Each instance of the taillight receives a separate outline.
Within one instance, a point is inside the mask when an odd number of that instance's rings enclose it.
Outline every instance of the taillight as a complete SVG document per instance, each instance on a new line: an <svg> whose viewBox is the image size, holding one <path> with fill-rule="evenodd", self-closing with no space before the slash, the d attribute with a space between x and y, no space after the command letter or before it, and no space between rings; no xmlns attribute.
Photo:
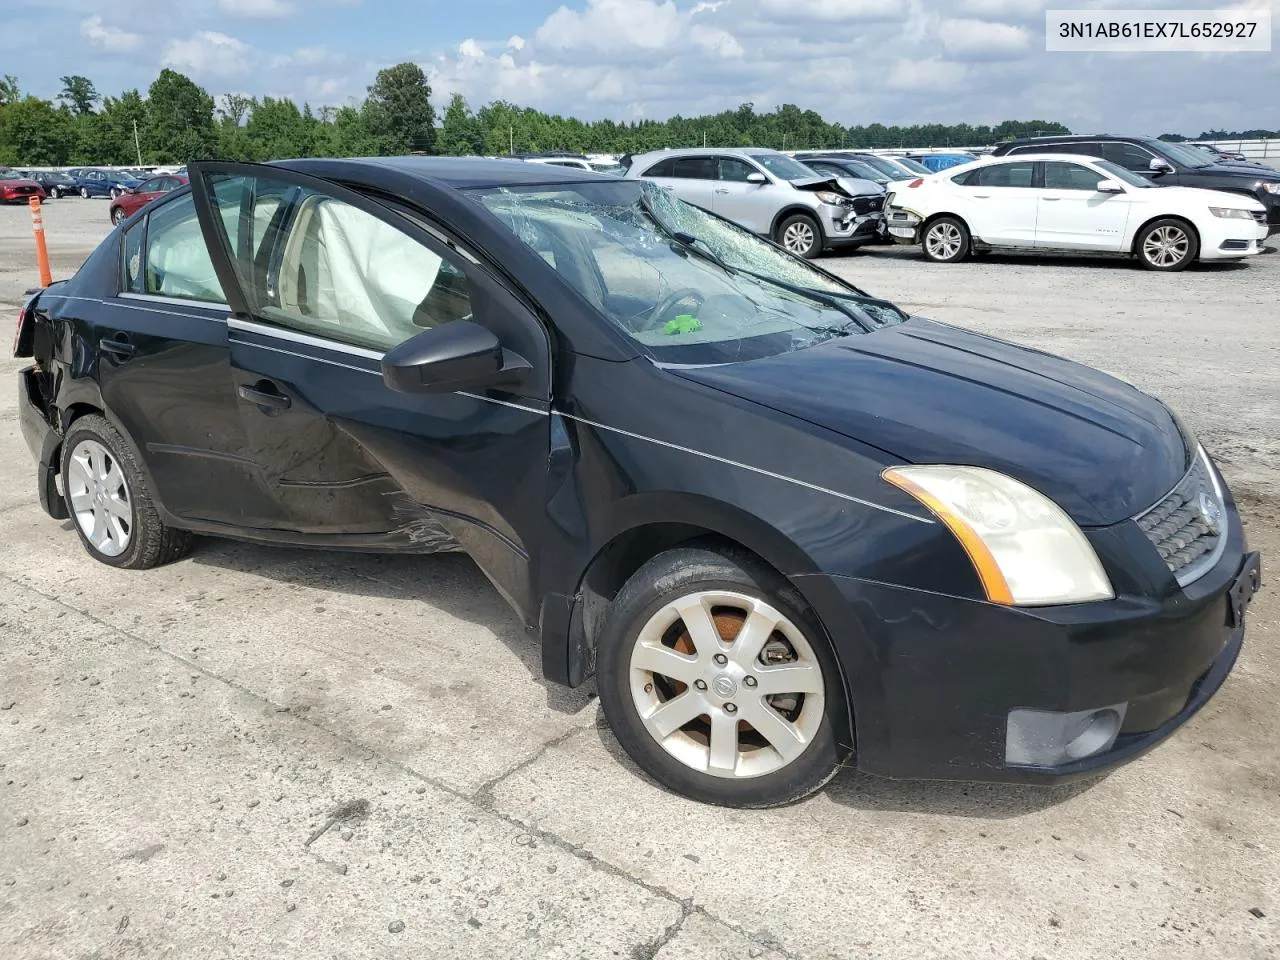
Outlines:
<svg viewBox="0 0 1280 960"><path fill-rule="evenodd" d="M924 181L922 178L917 178L908 184L908 188L916 188L922 185Z"/></svg>

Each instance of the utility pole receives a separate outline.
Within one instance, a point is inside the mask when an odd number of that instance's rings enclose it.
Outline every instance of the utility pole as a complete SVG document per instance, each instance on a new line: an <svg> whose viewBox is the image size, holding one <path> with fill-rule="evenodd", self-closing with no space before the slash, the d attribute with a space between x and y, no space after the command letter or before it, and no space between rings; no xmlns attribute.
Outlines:
<svg viewBox="0 0 1280 960"><path fill-rule="evenodd" d="M509 125L509 155L514 155L514 138L513 125Z"/></svg>
<svg viewBox="0 0 1280 960"><path fill-rule="evenodd" d="M132 123L135 142L135 147L137 155L137 161L139 166L142 166L142 158L138 133L137 121L135 119Z"/></svg>

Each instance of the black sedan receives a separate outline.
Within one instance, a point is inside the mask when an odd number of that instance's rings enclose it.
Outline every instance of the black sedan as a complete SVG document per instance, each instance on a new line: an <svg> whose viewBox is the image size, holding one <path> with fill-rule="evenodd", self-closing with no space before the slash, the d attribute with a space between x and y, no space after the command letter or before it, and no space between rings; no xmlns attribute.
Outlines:
<svg viewBox="0 0 1280 960"><path fill-rule="evenodd" d="M74 178L65 173L54 171L33 171L28 174L29 178L40 184L45 190L48 197L54 199L79 194L79 184Z"/></svg>
<svg viewBox="0 0 1280 960"><path fill-rule="evenodd" d="M192 182L117 227L72 279L39 292L23 307L18 334L22 428L39 464L37 492L52 518L69 518L91 557L120 568L147 568L181 558L197 533L325 549L469 553L526 624L540 631L546 677L575 686L595 674L604 711L623 748L658 782L698 800L746 807L786 803L819 788L844 764L888 776L1048 782L1092 774L1147 750L1184 722L1222 685L1242 646L1245 610L1261 576L1229 491L1207 454L1161 403L1114 378L1041 353L913 316L650 184L514 161L395 158L192 164Z"/></svg>

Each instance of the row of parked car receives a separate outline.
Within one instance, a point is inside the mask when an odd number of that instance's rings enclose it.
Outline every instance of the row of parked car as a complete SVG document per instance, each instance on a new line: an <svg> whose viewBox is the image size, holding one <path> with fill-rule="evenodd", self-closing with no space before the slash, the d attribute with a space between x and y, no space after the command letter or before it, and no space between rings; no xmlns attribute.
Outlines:
<svg viewBox="0 0 1280 960"><path fill-rule="evenodd" d="M782 153L762 148L699 148L667 150L622 158L623 177L650 180L681 199L737 223L805 258L888 240L921 245L927 259L949 263L998 248L1080 251L1133 256L1151 270L1177 271L1198 260L1246 258L1264 251L1267 236L1280 231L1280 171L1209 149L1139 137L1065 136L1023 139L1002 144L985 156L967 153L890 156L854 151Z"/></svg>

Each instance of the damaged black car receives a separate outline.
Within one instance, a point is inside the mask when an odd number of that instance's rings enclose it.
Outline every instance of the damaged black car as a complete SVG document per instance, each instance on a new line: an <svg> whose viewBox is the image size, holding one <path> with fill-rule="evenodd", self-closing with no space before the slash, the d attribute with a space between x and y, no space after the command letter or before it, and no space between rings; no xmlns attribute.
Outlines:
<svg viewBox="0 0 1280 960"><path fill-rule="evenodd" d="M200 534L331 550L468 553L527 625L540 633L546 677L575 686L595 675L605 715L624 749L659 783L701 801L746 807L782 804L814 792L845 765L888 777L1053 782L1095 774L1148 750L1191 717L1222 686L1242 647L1246 609L1261 580L1232 497L1212 459L1163 404L1115 378L1039 352L917 317L647 183L519 162L415 157L191 165L191 183L119 225L72 278L36 293L21 310L15 355L32 361L19 375L21 427L38 463L36 489L47 513L71 523L92 558L136 570L180 559Z"/></svg>

